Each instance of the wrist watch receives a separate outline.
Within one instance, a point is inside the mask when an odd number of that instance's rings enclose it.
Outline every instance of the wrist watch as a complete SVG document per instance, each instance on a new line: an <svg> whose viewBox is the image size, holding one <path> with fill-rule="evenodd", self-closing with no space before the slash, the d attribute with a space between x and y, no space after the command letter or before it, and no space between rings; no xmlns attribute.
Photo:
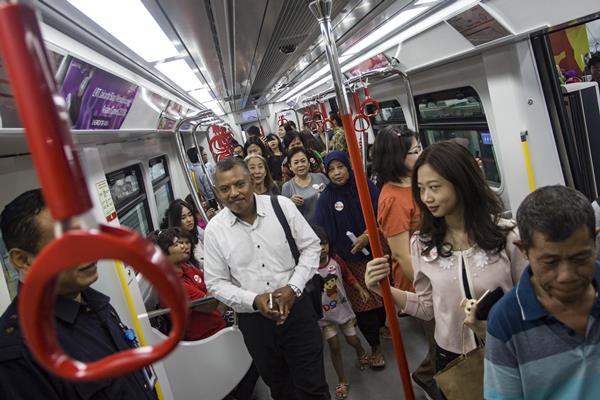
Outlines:
<svg viewBox="0 0 600 400"><path fill-rule="evenodd" d="M287 284L287 286L291 288L293 291L296 297L300 297L302 295L302 291L299 288L292 284Z"/></svg>

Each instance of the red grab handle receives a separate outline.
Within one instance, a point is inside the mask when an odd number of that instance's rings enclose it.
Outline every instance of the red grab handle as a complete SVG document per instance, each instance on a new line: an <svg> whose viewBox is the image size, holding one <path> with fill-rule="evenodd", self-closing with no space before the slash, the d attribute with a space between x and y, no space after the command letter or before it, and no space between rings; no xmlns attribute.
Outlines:
<svg viewBox="0 0 600 400"><path fill-rule="evenodd" d="M380 106L378 102L375 98L370 97L367 86L366 88L365 86L364 89L365 98L361 104L360 107L361 113L367 117L371 118L374 117L380 113ZM374 112L370 114L366 112L366 108L368 104L373 104L375 108Z"/></svg>
<svg viewBox="0 0 600 400"><path fill-rule="evenodd" d="M62 220L89 210L92 206L78 157L70 135L68 115L64 109L64 100L57 92L50 64L34 12L30 7L20 4L2 4L0 8L0 47L14 93L18 109L27 134L27 140L49 210L55 220Z"/></svg>
<svg viewBox="0 0 600 400"><path fill-rule="evenodd" d="M19 295L19 318L25 340L36 360L51 372L64 378L81 381L110 378L132 372L167 355L183 336L187 315L186 297L174 269L153 245L138 234L123 228L100 226L99 231L68 231L45 247L36 258L28 273ZM148 278L155 287L164 303L172 309L173 330L166 340L155 346L129 350L89 363L73 360L63 352L57 340L54 312L54 294L57 274L78 265L101 259L118 259L130 264ZM83 172L70 135L68 118L62 98L57 92L49 62L33 9L23 4L1 4L0 9L0 48L14 93L35 167L41 182L44 196L53 217L60 221L66 221L89 210L92 206Z"/></svg>
<svg viewBox="0 0 600 400"><path fill-rule="evenodd" d="M172 350L183 337L188 310L186 297L173 267L164 256L161 251L135 232L126 229L101 225L99 231L69 231L43 249L28 272L28 277L19 294L19 308L20 322L28 347L41 365L55 374L64 378L81 381L108 379L135 371L164 357ZM135 265L135 269L146 277L158 291L162 304L171 309L172 329L168 338L154 346L147 346L116 353L94 362L84 363L71 358L61 349L56 336L48 333L56 332L54 313L54 291L57 275L65 270L99 259L119 259L130 265Z"/></svg>

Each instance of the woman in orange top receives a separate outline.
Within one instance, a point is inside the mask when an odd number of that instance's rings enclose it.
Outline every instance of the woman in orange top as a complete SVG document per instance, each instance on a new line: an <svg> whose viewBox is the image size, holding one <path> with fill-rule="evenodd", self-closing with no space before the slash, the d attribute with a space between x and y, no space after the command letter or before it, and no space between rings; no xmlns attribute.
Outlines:
<svg viewBox="0 0 600 400"><path fill-rule="evenodd" d="M400 289L414 292L412 261L410 251L410 237L418 228L421 216L420 211L413 198L411 186L411 179L413 167L422 150L421 146L415 133L405 128L397 126L389 126L380 131L377 136L373 148L373 167L378 177L378 183L383 183L378 202L378 224L390 248L392 255L392 275L395 287ZM421 323L429 343L429 353L412 375L414 381L432 398L437 397L437 389L433 379L435 357L434 322L429 321Z"/></svg>
<svg viewBox="0 0 600 400"><path fill-rule="evenodd" d="M378 183L383 183L379 198L378 209L378 224L391 250L393 259L392 268L394 286L401 289L414 291L412 285L413 275L410 251L410 237L417 228L420 221L420 212L413 199L411 187L411 176L413 166L422 150L414 132L395 126L391 126L379 131L373 149L373 166L378 178Z"/></svg>

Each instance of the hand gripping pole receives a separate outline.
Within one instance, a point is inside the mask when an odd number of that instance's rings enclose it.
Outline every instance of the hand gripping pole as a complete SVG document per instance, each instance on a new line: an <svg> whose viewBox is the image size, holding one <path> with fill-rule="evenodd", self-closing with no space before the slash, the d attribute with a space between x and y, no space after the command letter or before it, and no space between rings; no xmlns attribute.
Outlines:
<svg viewBox="0 0 600 400"><path fill-rule="evenodd" d="M64 107L64 101L56 89L50 65L33 8L22 4L0 4L0 51L5 63L34 163L48 208L59 226L67 229L37 255L19 294L19 314L22 331L28 347L37 361L52 373L64 378L81 381L106 379L133 372L166 356L183 336L187 315L186 298L174 269L157 248L138 234L126 229L101 225L88 229L73 229L74 217L81 216L93 207L76 150L73 144L69 129L68 115ZM157 345L133 349L111 355L97 361L86 363L70 358L61 348L56 335L54 308L56 282L59 274L76 266L102 259L117 259L126 262L144 275L155 286L164 305L171 308L173 327L168 338Z"/></svg>
<svg viewBox="0 0 600 400"><path fill-rule="evenodd" d="M362 210L369 236L373 257L379 257L383 254L368 187L366 175L362 165L352 117L352 112L349 104L339 63L331 21L332 0L313 0L309 5L310 10L319 21L321 33L324 40L326 54L331 70L337 100L340 110L349 152L353 168ZM388 280L382 280L380 284L386 313L388 320L401 380L403 384L404 396L406 400L414 400L414 394L409 370L405 355L404 347L400 333L394 305Z"/></svg>

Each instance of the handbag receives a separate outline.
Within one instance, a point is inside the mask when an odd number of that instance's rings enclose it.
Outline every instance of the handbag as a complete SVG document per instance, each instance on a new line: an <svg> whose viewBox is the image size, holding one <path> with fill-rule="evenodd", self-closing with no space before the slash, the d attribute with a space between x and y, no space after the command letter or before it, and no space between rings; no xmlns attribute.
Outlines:
<svg viewBox="0 0 600 400"><path fill-rule="evenodd" d="M484 344L479 344L477 348L465 354L464 343L464 324L461 332L462 340L462 354L451 362L443 369L435 374L434 379L441 390L448 400L483 400ZM463 267L463 284L465 287L465 292L469 297L469 291L466 272Z"/></svg>
<svg viewBox="0 0 600 400"><path fill-rule="evenodd" d="M324 282L323 277L317 272L306 284L303 294L309 297L314 310L316 313L319 319L323 318L322 299L322 293ZM270 198L273 209L284 231L289 247L296 264L298 263L300 256L300 252L292 235L290 227L277 198L279 196L271 196Z"/></svg>

